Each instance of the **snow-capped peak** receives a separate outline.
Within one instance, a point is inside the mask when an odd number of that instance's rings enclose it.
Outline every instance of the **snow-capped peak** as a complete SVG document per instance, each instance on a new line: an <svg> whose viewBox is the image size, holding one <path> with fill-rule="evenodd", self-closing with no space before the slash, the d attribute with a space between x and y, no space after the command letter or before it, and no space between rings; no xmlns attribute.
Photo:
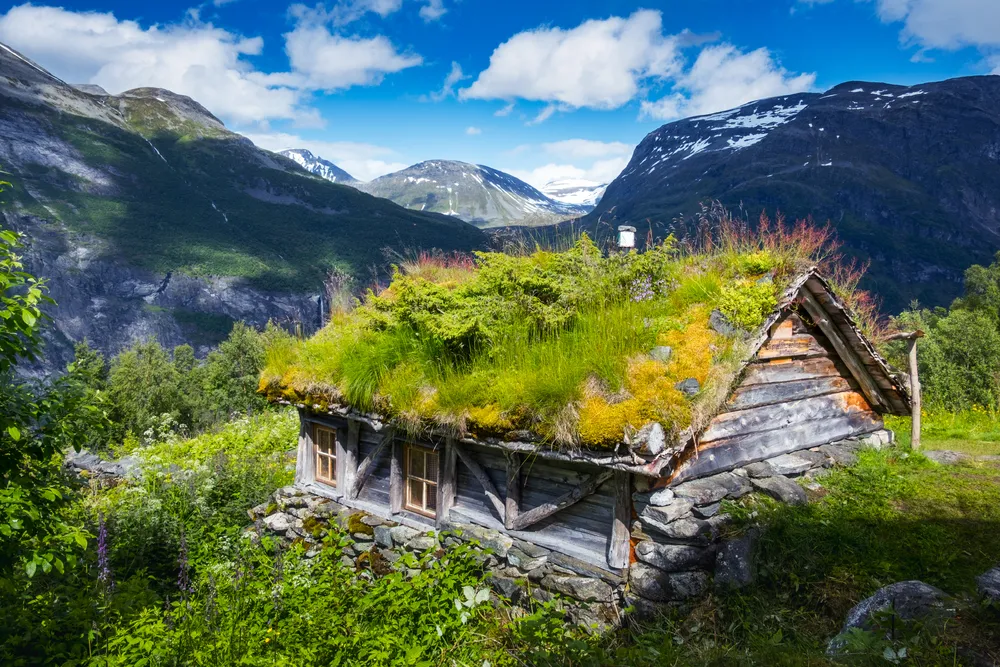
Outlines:
<svg viewBox="0 0 1000 667"><path fill-rule="evenodd" d="M348 184L358 182L355 178L335 164L316 155L305 149L291 149L279 152L280 154L290 159L311 173L335 183Z"/></svg>
<svg viewBox="0 0 1000 667"><path fill-rule="evenodd" d="M540 191L551 199L562 203L580 206L591 207L596 206L605 191L607 184L581 179L566 178L555 180L545 184Z"/></svg>

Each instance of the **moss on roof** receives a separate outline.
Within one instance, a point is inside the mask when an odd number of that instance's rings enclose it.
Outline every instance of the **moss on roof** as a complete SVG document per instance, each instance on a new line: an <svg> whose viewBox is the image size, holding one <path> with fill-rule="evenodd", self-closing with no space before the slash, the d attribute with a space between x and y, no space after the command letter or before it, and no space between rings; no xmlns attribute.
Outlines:
<svg viewBox="0 0 1000 667"><path fill-rule="evenodd" d="M538 250L530 254L477 253L473 258L427 257L398 269L387 289L369 294L351 311L334 314L330 323L309 340L282 340L270 348L259 389L273 399L326 407L334 404L389 416L415 433L429 426L478 437L534 438L554 445L612 449L645 424L655 421L677 434L697 420L702 403L727 391L745 353L746 332L756 329L774 309L780 292L808 261L794 246L769 248L762 245L703 253L680 252L672 239L644 252L604 254L586 235L564 253ZM724 336L709 322L716 309L737 329ZM683 392L681 382L697 379L698 393Z"/></svg>

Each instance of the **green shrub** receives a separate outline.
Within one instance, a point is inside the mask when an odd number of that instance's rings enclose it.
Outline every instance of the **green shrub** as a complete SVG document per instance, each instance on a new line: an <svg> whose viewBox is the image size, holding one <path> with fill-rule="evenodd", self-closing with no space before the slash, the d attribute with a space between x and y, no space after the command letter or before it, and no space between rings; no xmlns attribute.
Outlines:
<svg viewBox="0 0 1000 667"><path fill-rule="evenodd" d="M777 304L776 286L770 281L733 280L723 285L718 302L718 308L733 325L748 331L753 331L762 324L767 316L773 311Z"/></svg>

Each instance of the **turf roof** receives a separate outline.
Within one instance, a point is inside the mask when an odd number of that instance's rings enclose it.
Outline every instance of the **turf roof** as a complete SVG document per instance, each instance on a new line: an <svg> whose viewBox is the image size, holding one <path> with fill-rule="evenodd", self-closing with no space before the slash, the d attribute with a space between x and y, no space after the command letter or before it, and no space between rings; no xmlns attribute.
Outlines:
<svg viewBox="0 0 1000 667"><path fill-rule="evenodd" d="M564 253L539 250L529 254L477 253L474 258L430 256L402 266L384 291L369 294L352 311L335 313L329 324L309 340L281 340L270 348L259 389L271 398L320 407L347 406L363 412L377 412L414 433L430 427L464 435L538 441L554 445L597 449L618 447L644 425L657 421L673 435L705 421L706 406L719 404L743 361L749 336L775 308L779 295L809 260L792 248L753 247L697 254L679 252L672 240L644 252L604 254L585 236Z"/></svg>

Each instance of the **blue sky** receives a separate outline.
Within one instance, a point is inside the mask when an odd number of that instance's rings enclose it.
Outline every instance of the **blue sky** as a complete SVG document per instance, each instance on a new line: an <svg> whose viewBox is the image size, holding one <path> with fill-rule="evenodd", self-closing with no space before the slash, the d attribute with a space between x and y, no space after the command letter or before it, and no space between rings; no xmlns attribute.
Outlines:
<svg viewBox="0 0 1000 667"><path fill-rule="evenodd" d="M196 98L238 132L271 150L305 146L365 180L425 159L458 159L503 168L537 185L559 177L609 181L624 166L635 144L649 131L675 118L729 108L760 97L827 88L850 79L906 84L1000 71L1000 0L674 0L670 2L573 2L453 0L344 0L323 4L244 0L216 0L204 3L83 0L57 4L0 4L0 40L25 53L67 81L97 83L113 93L139 86L161 86Z"/></svg>

